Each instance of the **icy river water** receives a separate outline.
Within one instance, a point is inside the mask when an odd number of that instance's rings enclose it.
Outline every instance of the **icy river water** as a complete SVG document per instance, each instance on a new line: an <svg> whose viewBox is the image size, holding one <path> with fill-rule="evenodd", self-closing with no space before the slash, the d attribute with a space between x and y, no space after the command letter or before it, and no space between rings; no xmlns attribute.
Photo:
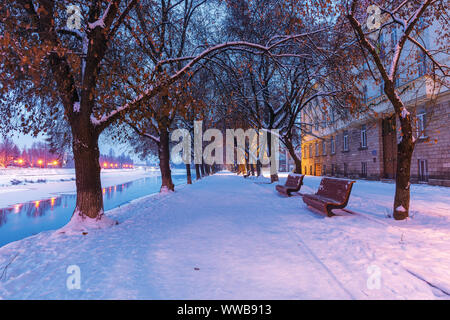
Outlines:
<svg viewBox="0 0 450 320"><path fill-rule="evenodd" d="M70 219L75 208L76 200L76 194L60 194L48 199L28 202L16 204L7 208L0 209L0 247L8 243L19 240L46 230L55 230L65 225ZM161 181L161 176L151 176L103 189L104 207L105 211L118 207L138 198L159 192ZM181 174L177 175L172 175L173 183L177 185L186 183L186 175ZM193 178L195 180L195 172L192 172Z"/></svg>

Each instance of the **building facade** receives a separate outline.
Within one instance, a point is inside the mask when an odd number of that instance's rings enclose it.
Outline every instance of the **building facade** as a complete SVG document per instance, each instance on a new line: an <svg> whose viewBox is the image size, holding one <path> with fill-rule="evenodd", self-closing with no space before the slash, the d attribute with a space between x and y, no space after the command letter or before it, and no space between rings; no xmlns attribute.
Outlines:
<svg viewBox="0 0 450 320"><path fill-rule="evenodd" d="M304 136L302 142L302 172L311 175L318 175L379 180L384 179L394 179L396 170L397 142L401 139L398 121L395 117L394 112L386 106L384 112L379 113L379 117L366 117L346 122L336 126L331 126L327 129L322 128L313 134ZM432 101L425 101L417 106L410 105L408 109L415 119L416 129L416 142L412 160L411 175L411 183L428 183L434 185L450 186L450 93L445 91Z"/></svg>
<svg viewBox="0 0 450 320"><path fill-rule="evenodd" d="M401 138L401 131L392 106L383 93L383 84L377 84L373 81L363 80L364 104L371 106L370 112L335 119L333 110L329 110L326 119L307 109L301 114L303 123L310 123L311 130L302 133L302 172L309 175L317 175L380 180L386 179L391 180L395 178L396 168L397 145ZM397 86L402 94L402 98L415 126L415 147L412 160L411 173L411 182L446 186L450 187L450 93L448 87L430 76L430 61L424 57L409 60L398 73ZM433 47L433 27L423 32L424 46ZM441 63L448 65L448 57L440 56ZM383 48L389 48L389 43L384 43ZM410 47L407 52L412 56ZM395 43L391 36L393 48Z"/></svg>

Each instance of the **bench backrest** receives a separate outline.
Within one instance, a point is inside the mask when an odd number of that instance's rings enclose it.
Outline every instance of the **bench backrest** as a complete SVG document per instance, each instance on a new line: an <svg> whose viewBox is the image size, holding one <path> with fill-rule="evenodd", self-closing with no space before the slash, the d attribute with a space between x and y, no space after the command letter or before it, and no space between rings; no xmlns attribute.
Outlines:
<svg viewBox="0 0 450 320"><path fill-rule="evenodd" d="M296 188L302 183L303 175L293 175L289 174L286 181L285 186L291 188Z"/></svg>
<svg viewBox="0 0 450 320"><path fill-rule="evenodd" d="M322 178L319 188L316 194L328 198L332 199L340 203L344 203L347 201L351 191L352 186L355 181L327 178Z"/></svg>

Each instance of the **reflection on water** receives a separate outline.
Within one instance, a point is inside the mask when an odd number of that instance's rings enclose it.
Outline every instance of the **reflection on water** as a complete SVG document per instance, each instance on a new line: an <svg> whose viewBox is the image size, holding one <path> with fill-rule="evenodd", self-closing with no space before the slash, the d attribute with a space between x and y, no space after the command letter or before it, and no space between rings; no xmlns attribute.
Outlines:
<svg viewBox="0 0 450 320"><path fill-rule="evenodd" d="M76 200L76 194L67 194L55 196L48 199L17 204L7 208L0 209L0 247L10 242L22 239L42 231L57 229L65 225L69 220L75 208ZM154 193L159 192L161 181L160 176L152 176L126 183L102 189L103 194L105 211L115 208L137 198ZM175 175L172 177L175 185L181 184L186 182L186 175ZM195 179L195 174L193 171L193 179Z"/></svg>

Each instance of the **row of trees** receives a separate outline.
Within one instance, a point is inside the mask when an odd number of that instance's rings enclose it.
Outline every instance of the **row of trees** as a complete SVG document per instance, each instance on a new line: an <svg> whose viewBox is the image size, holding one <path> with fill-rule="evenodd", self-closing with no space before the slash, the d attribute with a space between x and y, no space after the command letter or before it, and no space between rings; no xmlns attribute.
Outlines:
<svg viewBox="0 0 450 320"><path fill-rule="evenodd" d="M412 33L419 19L438 20L442 18L439 9L445 3L439 0L375 1L390 18L379 29L393 23L401 26L395 54L389 69L379 56L376 41L368 36L373 32L364 28L369 2L353 0L332 1L188 0L117 0L77 1L80 16L79 27L69 28L67 22L73 15L65 13L71 1L35 0L19 0L0 4L1 55L0 122L2 131L19 128L26 133L49 132L52 145L70 145L73 152L76 172L77 204L76 213L82 217L104 219L101 188L98 140L102 132L117 140L127 141L144 157L150 152L158 154L162 178L162 189L174 190L170 168L170 130L182 127L193 133L192 121L203 120L204 127L231 128L280 129L281 139L296 162L296 172L301 172L301 160L295 152L302 131L308 131L308 123L303 123L300 114L305 107L315 103L326 118L331 107L338 114L358 113L363 105L358 79L362 64L370 65L374 77L384 79L385 92L399 117L404 114L399 92L392 85L405 43L409 41L419 46L442 73L447 72L433 59L433 54L414 39ZM408 179L413 143L410 137L411 123L409 117L402 117L403 144L399 146L397 184L394 208L402 206L407 211L394 211L396 219L407 216L409 207L409 188L403 183ZM412 3L407 11L405 2ZM278 178L273 172L272 182Z"/></svg>
<svg viewBox="0 0 450 320"><path fill-rule="evenodd" d="M122 168L132 168L134 164L134 162L130 156L123 153L117 156L116 156L114 151L111 148L108 154L101 154L99 159L101 167L106 169L107 168L115 168L113 169Z"/></svg>
<svg viewBox="0 0 450 320"><path fill-rule="evenodd" d="M53 152L48 144L41 142L36 142L32 144L30 148L25 147L21 150L10 138L6 137L0 144L0 167L5 168L9 166L34 167L60 167L62 164L62 155Z"/></svg>

